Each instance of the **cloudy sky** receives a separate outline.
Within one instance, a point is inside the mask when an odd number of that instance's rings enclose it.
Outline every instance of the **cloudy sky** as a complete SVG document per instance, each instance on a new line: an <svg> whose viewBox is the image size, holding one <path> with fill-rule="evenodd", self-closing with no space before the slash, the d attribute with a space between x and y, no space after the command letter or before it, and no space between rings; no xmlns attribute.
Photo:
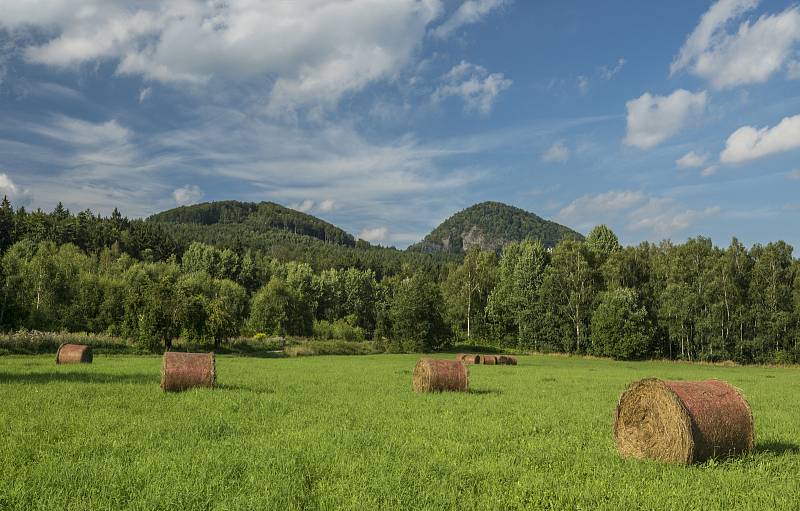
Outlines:
<svg viewBox="0 0 800 511"><path fill-rule="evenodd" d="M51 210L59 200L72 210L90 209L107 215L114 207L135 218L179 205L214 200L274 201L317 215L373 242L405 247L457 210L486 199L510 203L585 232L598 222L610 225L626 243L704 235L725 246L734 234L748 244L781 239L800 246L800 47L800 5L787 1L730 0L689 2L466 0L190 0L125 2L114 0L0 0L0 190L17 205Z"/></svg>

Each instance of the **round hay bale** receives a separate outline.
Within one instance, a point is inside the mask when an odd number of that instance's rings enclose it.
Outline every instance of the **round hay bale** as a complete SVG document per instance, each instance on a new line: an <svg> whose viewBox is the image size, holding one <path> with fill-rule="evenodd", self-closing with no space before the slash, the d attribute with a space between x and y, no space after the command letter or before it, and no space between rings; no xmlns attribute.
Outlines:
<svg viewBox="0 0 800 511"><path fill-rule="evenodd" d="M469 386L469 373L465 364L459 361L452 360L430 359L423 358L418 361L413 372L413 389L417 392L450 391L467 391Z"/></svg>
<svg viewBox="0 0 800 511"><path fill-rule="evenodd" d="M195 387L203 387L214 388L216 379L215 357L214 353L199 353L165 352L163 357L161 377L161 388L165 391L181 391Z"/></svg>
<svg viewBox="0 0 800 511"><path fill-rule="evenodd" d="M93 361L93 356L91 347L86 345L70 344L64 343L59 346L56 357L56 364L67 364L90 363Z"/></svg>
<svg viewBox="0 0 800 511"><path fill-rule="evenodd" d="M459 354L455 359L465 364L480 364L480 355L470 354Z"/></svg>
<svg viewBox="0 0 800 511"><path fill-rule="evenodd" d="M517 365L517 360L516 358L511 356L502 355L497 358L497 363L503 365Z"/></svg>
<svg viewBox="0 0 800 511"><path fill-rule="evenodd" d="M751 408L740 392L728 383L718 380L696 381L665 381L650 378L631 383L621 396L615 412L614 435L618 451L621 456L643 459L652 459L685 464L700 462L710 459L746 454L752 450L754 443L754 426Z"/></svg>
<svg viewBox="0 0 800 511"><path fill-rule="evenodd" d="M498 357L494 355L482 355L481 359L483 364L486 365L497 365L498 363Z"/></svg>

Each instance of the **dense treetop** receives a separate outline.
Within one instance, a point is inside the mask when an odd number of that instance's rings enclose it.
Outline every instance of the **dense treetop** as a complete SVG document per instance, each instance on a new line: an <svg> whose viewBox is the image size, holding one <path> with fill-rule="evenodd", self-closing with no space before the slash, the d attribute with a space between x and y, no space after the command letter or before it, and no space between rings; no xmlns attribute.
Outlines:
<svg viewBox="0 0 800 511"><path fill-rule="evenodd" d="M561 239L584 239L581 234L557 223L543 219L536 215L519 208L496 202L484 202L474 205L455 214L438 226L419 243L409 248L413 251L463 253L473 246L499 253L505 245L511 242L518 242L529 238L541 241L546 248L553 248Z"/></svg>

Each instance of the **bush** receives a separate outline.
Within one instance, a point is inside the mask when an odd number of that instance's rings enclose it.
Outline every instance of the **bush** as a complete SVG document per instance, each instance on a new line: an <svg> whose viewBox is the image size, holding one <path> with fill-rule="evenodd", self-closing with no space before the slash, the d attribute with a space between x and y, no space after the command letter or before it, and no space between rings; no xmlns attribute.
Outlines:
<svg viewBox="0 0 800 511"><path fill-rule="evenodd" d="M88 333L44 332L23 329L18 331L4 334L0 334L0 354L37 354L56 353L60 345L66 343L90 345L94 352L103 354L122 353L126 354L133 353L142 353L141 349L125 339L108 335Z"/></svg>
<svg viewBox="0 0 800 511"><path fill-rule="evenodd" d="M284 348L284 353L290 357L323 355L365 355L379 353L372 342L323 341L300 341Z"/></svg>
<svg viewBox="0 0 800 511"><path fill-rule="evenodd" d="M353 325L348 321L341 319L332 322L323 320L315 321L313 328L313 338L323 340L340 340L352 342L361 342L365 340L365 334L363 329Z"/></svg>

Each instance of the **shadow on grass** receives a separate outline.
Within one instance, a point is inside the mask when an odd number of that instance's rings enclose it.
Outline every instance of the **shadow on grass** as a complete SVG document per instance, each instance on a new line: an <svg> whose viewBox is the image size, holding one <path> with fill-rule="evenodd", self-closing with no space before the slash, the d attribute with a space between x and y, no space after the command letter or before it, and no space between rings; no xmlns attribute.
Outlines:
<svg viewBox="0 0 800 511"><path fill-rule="evenodd" d="M438 353L450 353L454 354L459 353L473 353L498 354L503 353L503 350L499 348L491 346L486 346L462 344L459 344L443 348Z"/></svg>
<svg viewBox="0 0 800 511"><path fill-rule="evenodd" d="M502 394L502 391L495 389L470 389L469 392L470 394L481 395L498 395Z"/></svg>
<svg viewBox="0 0 800 511"><path fill-rule="evenodd" d="M0 384L10 383L15 384L32 384L36 385L52 383L93 383L104 384L123 383L146 384L158 383L160 377L158 373L150 374L122 374L116 375L101 373L79 372L62 372L55 369L51 372L22 373L16 374L0 373Z"/></svg>
<svg viewBox="0 0 800 511"><path fill-rule="evenodd" d="M800 453L800 445L788 442L774 441L769 441L767 442L759 443L755 446L754 451L756 453L768 453L776 455L792 454L796 454Z"/></svg>

